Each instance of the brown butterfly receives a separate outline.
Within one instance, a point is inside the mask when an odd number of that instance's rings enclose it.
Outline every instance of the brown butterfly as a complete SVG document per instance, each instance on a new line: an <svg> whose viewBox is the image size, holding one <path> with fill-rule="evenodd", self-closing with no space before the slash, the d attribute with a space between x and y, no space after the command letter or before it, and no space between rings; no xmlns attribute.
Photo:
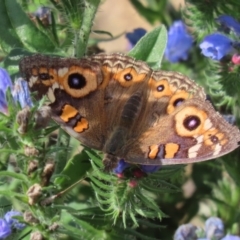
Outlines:
<svg viewBox="0 0 240 240"><path fill-rule="evenodd" d="M101 54L81 59L51 57L40 55L36 55L25 57L20 61L20 70L28 82L31 91L36 91L38 98L47 95L51 109L53 119L59 124L71 135L87 146L104 152L104 167L109 170L115 167L119 160L123 158L126 162L149 165L162 165L183 164L203 161L219 157L232 151L239 146L240 138L240 133L238 128L229 124L212 106L207 100L203 89L187 77L177 72L165 71L154 71L144 62L136 60L130 57L118 54Z"/></svg>

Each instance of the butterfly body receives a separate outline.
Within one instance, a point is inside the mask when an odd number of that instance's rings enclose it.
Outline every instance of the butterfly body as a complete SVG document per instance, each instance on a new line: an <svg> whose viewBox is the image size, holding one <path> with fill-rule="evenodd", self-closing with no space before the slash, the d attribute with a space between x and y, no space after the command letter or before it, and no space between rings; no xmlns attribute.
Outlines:
<svg viewBox="0 0 240 240"><path fill-rule="evenodd" d="M100 54L91 57L79 59L69 58L53 58L41 55L26 57L21 60L20 69L28 82L31 91L37 91L39 99L44 95L48 97L53 119L58 123L71 135L87 146L104 152L104 163L106 168L112 169L121 158L130 163L156 165L165 165L189 163L211 159L225 154L237 148L240 137L239 130L225 121L206 99L203 89L190 79L180 73L164 71L154 71L145 63L120 54Z"/></svg>

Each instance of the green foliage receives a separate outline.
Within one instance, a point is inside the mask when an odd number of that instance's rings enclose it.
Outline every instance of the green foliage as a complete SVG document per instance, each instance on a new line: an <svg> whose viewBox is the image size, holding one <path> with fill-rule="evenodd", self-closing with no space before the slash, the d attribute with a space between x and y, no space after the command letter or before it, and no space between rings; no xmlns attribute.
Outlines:
<svg viewBox="0 0 240 240"><path fill-rule="evenodd" d="M8 52L12 47L23 47L23 46L27 49L31 51L43 51L45 52L50 51L56 47L54 43L49 39L48 35L47 35L40 31L38 29L28 17L19 4L15 1L6 1L2 0L0 4L2 23L5 23L7 25L1 24L0 34L5 37L1 41L1 48L4 52Z"/></svg>
<svg viewBox="0 0 240 240"><path fill-rule="evenodd" d="M9 116L0 113L0 207L6 212L12 208L25 213L30 212L36 222L30 221L24 230L11 235L11 239L29 239L29 234L38 231L47 239L74 239L172 239L173 234L179 224L188 221L197 216L201 203L207 200L213 204L212 214L219 216L227 222L227 231L234 233L239 232L240 213L235 210L239 208L239 160L236 152L224 158L208 163L195 164L186 176L183 172L183 166L166 167L138 179L132 172L140 166L131 166L123 177L104 172L101 153L83 146L77 141L71 138L52 121L47 126L37 127L35 116L44 104L44 100L34 103L34 107L29 110L27 129L23 134L18 131L21 126L15 119L21 109L13 100L9 90L8 97ZM32 13L40 6L39 1L21 0L0 0L0 45L1 67L7 68L13 80L19 75L18 62L24 56L38 52L67 57L81 57L90 51L89 46L97 50L97 44L103 40L90 38L93 22L101 0L46 0L40 2L51 8L51 23L47 24L40 18L34 17ZM191 51L191 55L187 61L171 64L163 58L167 40L166 28L162 25L155 28L144 36L127 55L145 61L155 69L176 70L194 79L204 86L222 113L236 113L238 123L240 117L239 106L239 68L235 68L229 73L229 64L221 64L204 59L196 45ZM223 13L236 17L240 4L233 0L227 1L216 1L188 0L186 9L182 9L183 16L193 35L197 44L208 34L217 31L216 17ZM137 0L130 1L140 14L152 24L161 22L168 26L181 15L167 1L149 0L144 2ZM195 189L188 197L181 189L181 184L190 182L194 185ZM39 183L41 189L36 198L31 196L32 187ZM104 34L109 37L108 41L115 39L111 33L106 32L104 28L94 31L100 34ZM45 168L50 162L54 167L49 174ZM34 170L29 167L37 162L38 167Z"/></svg>
<svg viewBox="0 0 240 240"><path fill-rule="evenodd" d="M239 96L240 92L239 68L233 67L229 59L225 59L220 63L205 59L205 69L206 73L204 77L207 82L206 86L209 93L213 99L216 105L226 107L232 111L238 114L237 105L238 101L237 97ZM193 1L189 0L187 3L187 8L183 11L183 15L187 25L191 28L192 34L194 35L197 42L200 43L206 35L219 31L220 26L216 20L221 14L227 15L238 18L240 17L236 14L240 9L240 4L235 1L229 1L227 5L224 0L218 1L207 1L207 5L205 1ZM238 39L233 33L231 37L236 40Z"/></svg>
<svg viewBox="0 0 240 240"><path fill-rule="evenodd" d="M127 222L130 218L136 227L138 223L136 216L153 219L156 218L162 219L165 215L155 203L155 195L159 195L163 193L169 193L179 191L174 185L164 180L169 180L169 176L177 175L179 178L179 170L181 173L181 167L173 167L164 169L146 178L138 179L131 178L129 179L120 179L114 175L110 176L99 169L103 169L103 165L100 157L95 155L94 153L89 150L88 154L92 162L93 172L89 174L92 184L92 186L97 195L96 196L102 210L106 211L113 219L113 223L116 224L120 217L122 220L125 228L127 226Z"/></svg>

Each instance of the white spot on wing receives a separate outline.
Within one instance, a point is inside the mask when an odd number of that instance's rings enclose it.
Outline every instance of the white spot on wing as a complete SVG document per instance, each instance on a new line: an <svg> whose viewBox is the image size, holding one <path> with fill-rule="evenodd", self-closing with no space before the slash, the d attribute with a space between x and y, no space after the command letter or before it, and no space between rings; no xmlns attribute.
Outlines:
<svg viewBox="0 0 240 240"><path fill-rule="evenodd" d="M197 140L197 143L193 146L190 148L189 148L188 152L188 156L189 158L193 158L197 157L198 151L201 147L202 146L203 138L205 136L199 136L194 138Z"/></svg>
<svg viewBox="0 0 240 240"><path fill-rule="evenodd" d="M68 68L65 67L63 68L58 69L58 75L61 77L65 76L64 75L68 73Z"/></svg>
<svg viewBox="0 0 240 240"><path fill-rule="evenodd" d="M211 129L213 125L210 119L208 118L207 118L204 123L204 130L208 130Z"/></svg>
<svg viewBox="0 0 240 240"><path fill-rule="evenodd" d="M55 102L56 99L54 95L53 89L51 87L48 89L47 96L50 101L51 102Z"/></svg>
<svg viewBox="0 0 240 240"><path fill-rule="evenodd" d="M29 80L29 87L31 88L38 79L38 77L36 76L31 76Z"/></svg>
<svg viewBox="0 0 240 240"><path fill-rule="evenodd" d="M63 87L56 82L52 85L53 92L55 89L63 89Z"/></svg>
<svg viewBox="0 0 240 240"><path fill-rule="evenodd" d="M219 144L221 143L217 143L215 147L213 155L214 155L214 156L219 154L222 148L223 147Z"/></svg>

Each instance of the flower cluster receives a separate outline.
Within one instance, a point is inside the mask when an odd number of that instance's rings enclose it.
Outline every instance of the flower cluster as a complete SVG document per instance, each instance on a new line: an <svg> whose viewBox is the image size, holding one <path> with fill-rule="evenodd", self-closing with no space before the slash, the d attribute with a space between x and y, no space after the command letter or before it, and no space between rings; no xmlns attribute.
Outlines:
<svg viewBox="0 0 240 240"><path fill-rule="evenodd" d="M4 239L11 235L11 234L14 229L17 230L22 230L26 225L22 223L21 223L15 218L13 217L17 216L21 216L22 214L20 212L11 210L13 211L11 211L7 212L4 217L5 218L0 218L0 239Z"/></svg>
<svg viewBox="0 0 240 240"><path fill-rule="evenodd" d="M232 235L225 235L224 230L224 225L221 219L220 219L216 217L211 217L205 221L205 228L204 230L197 227L191 224L185 224L180 226L175 233L174 238L174 240L190 240L194 239L199 240L208 240L212 239L219 240L240 240L240 237Z"/></svg>
<svg viewBox="0 0 240 240"><path fill-rule="evenodd" d="M221 60L225 56L233 52L232 60L233 64L240 64L240 55L236 53L239 48L240 44L227 35L232 31L236 36L240 36L240 23L230 16L222 15L215 20L220 24L220 32L216 32L206 36L200 44L199 46L203 55L214 60ZM187 60L189 52L193 44L194 39L188 32L186 27L183 21L179 20L173 23L170 27L168 33L168 40L165 52L165 57L169 62L176 63L182 60ZM136 29L131 33L127 33L126 36L133 47L137 42L145 33L144 29L138 28L140 29Z"/></svg>
<svg viewBox="0 0 240 240"><path fill-rule="evenodd" d="M232 61L235 64L240 64L239 55L237 54L237 50L239 47L239 43L233 39L229 35L230 32L233 32L236 36L240 36L240 23L230 16L224 15L220 15L216 20L220 25L220 32L216 32L206 36L200 44L200 47L203 55L210 58L214 60L220 60L224 57L230 54L233 54Z"/></svg>
<svg viewBox="0 0 240 240"><path fill-rule="evenodd" d="M189 50L190 50L193 44L193 37L189 34L183 21L179 20L180 21L175 21L170 27L168 33L168 39L167 46L165 52L165 58L169 61L173 63L174 63L178 62L182 60L186 60L188 57ZM145 30L141 28L138 28L133 30L133 32L126 33L126 37L128 40L130 45L130 49L136 45L136 44L140 39L142 37L146 34L146 30Z"/></svg>
<svg viewBox="0 0 240 240"><path fill-rule="evenodd" d="M20 78L15 81L14 86L8 73L5 69L1 68L0 69L0 112L5 113L3 114L8 114L8 109L6 97L6 92L8 88L10 88L13 98L16 103L19 102L22 108L23 108L27 106L33 106L33 104L31 100L30 95L27 84L27 82Z"/></svg>

